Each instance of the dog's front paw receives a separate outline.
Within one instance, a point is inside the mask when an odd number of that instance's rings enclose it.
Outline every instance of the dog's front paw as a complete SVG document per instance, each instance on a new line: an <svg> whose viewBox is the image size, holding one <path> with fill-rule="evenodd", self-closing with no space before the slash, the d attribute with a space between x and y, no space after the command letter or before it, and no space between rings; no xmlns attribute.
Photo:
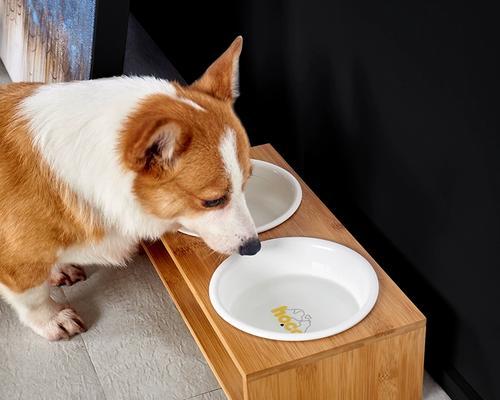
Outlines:
<svg viewBox="0 0 500 400"><path fill-rule="evenodd" d="M82 320L74 310L70 308L64 308L56 314L45 324L34 329L36 332L47 339L53 341L68 339L78 334L86 331L86 328Z"/></svg>
<svg viewBox="0 0 500 400"><path fill-rule="evenodd" d="M51 286L61 286L65 285L70 286L80 281L84 281L87 277L85 272L83 268L72 265L66 264L61 266L57 266L52 270L48 281Z"/></svg>

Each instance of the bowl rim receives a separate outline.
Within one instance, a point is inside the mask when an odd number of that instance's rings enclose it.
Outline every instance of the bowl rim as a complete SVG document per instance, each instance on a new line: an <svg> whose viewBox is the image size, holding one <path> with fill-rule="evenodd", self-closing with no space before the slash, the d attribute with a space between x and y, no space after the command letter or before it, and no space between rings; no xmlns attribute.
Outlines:
<svg viewBox="0 0 500 400"><path fill-rule="evenodd" d="M257 227L257 234L263 233L280 225L291 217L297 210L301 204L303 195L301 186L297 179L287 170L277 165L266 161L255 159L251 159L252 164L256 165L260 165L271 170L273 170L281 174L293 188L294 192L294 200L288 208L286 212L265 224ZM177 231L190 236L199 237L197 234L181 227Z"/></svg>
<svg viewBox="0 0 500 400"><path fill-rule="evenodd" d="M329 248L335 247L340 248L354 255L366 265L366 272L370 281L370 288L367 299L364 304L360 306L359 310L349 318L332 327L312 332L308 332L298 335L270 331L256 327L232 316L220 302L216 292L219 283L222 276L229 265L227 262L232 256L228 257L217 267L212 276L209 285L209 298L212 305L218 315L224 320L236 328L244 332L267 339L283 341L306 341L324 338L340 333L353 327L363 320L371 311L377 302L379 291L379 283L377 275L372 265L367 259L357 252L339 243L327 240L311 237L290 236L292 237L283 237L266 240L263 244L275 241L289 241L294 240L310 246L325 246Z"/></svg>
<svg viewBox="0 0 500 400"><path fill-rule="evenodd" d="M298 181L290 172L283 168L267 161L252 159L251 161L256 165L260 165L280 173L284 176L286 180L290 183L294 190L294 199L290 206L288 207L287 211L280 216L271 221L266 224L257 227L257 233L261 233L267 231L276 227L280 225L287 220L296 212L300 205L302 200L302 189L300 184Z"/></svg>

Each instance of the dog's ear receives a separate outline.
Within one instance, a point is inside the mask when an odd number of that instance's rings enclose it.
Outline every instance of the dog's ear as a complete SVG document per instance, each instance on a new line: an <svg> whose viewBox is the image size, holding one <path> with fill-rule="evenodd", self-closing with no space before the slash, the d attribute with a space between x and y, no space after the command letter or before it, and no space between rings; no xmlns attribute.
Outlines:
<svg viewBox="0 0 500 400"><path fill-rule="evenodd" d="M239 94L239 59L242 48L243 38L239 35L229 47L206 71L200 78L191 85L194 89L204 92L222 100L234 102Z"/></svg>
<svg viewBox="0 0 500 400"><path fill-rule="evenodd" d="M157 175L165 170L173 168L182 154L187 150L191 141L191 134L183 128L182 124L176 121L159 120L140 127L138 131L129 133L129 146L125 150L125 160L129 168L137 172L153 173Z"/></svg>

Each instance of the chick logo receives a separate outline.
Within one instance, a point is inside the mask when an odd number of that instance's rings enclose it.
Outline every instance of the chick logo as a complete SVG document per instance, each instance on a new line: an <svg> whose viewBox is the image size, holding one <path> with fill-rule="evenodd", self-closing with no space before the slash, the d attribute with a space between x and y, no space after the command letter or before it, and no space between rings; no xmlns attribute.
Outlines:
<svg viewBox="0 0 500 400"><path fill-rule="evenodd" d="M281 326L291 333L304 333L308 330L311 325L311 316L305 313L302 309L292 308L288 308L288 306L281 306L271 310L273 314L278 320Z"/></svg>

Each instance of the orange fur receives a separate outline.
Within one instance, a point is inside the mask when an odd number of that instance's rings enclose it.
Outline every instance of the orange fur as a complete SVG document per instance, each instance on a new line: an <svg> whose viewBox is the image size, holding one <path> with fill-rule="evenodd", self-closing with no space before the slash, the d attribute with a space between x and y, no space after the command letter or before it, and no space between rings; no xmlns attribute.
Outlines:
<svg viewBox="0 0 500 400"><path fill-rule="evenodd" d="M97 239L102 236L97 216L64 185L57 181L34 148L29 137L27 121L15 117L20 102L40 85L23 83L7 85L0 88L0 148L2 152L0 159L0 216L2 220L0 227L0 281L11 289L19 292L38 285L45 281L56 259L58 250L72 244Z"/></svg>
<svg viewBox="0 0 500 400"><path fill-rule="evenodd" d="M246 180L250 174L249 143L244 129L232 110L231 102L219 100L195 90L177 85L176 89L179 96L195 101L207 111L197 110L186 104L164 95L155 95L145 99L125 124L121 146L124 164L133 169L141 168L149 139L160 126L169 123L175 123L180 129L181 133L176 146L175 165L156 165L150 169L141 169L135 181L135 190L138 197L148 211L162 218L174 218L181 213L190 214L207 211L202 205L202 200L218 198L231 191L228 180L224 173L224 166L218 154L218 147L225 128L221 121L235 130L238 144L238 154Z"/></svg>
<svg viewBox="0 0 500 400"><path fill-rule="evenodd" d="M195 102L206 111L201 111L176 99L160 94L149 96L142 101L124 124L119 148L124 168L138 173L133 186L135 194L147 211L161 218L170 219L182 214L186 215L205 212L201 201L230 195L231 189L218 148L221 136L228 126L235 131L240 164L246 181L251 173L248 138L244 129L232 109L233 99L231 78L236 58L241 50L241 40L237 39L233 45L210 67L202 78L189 87L175 84L178 96ZM101 217L64 184L58 181L31 142L27 121L15 116L21 101L33 93L40 84L21 83L0 87L0 148L3 154L0 158L0 281L17 293L39 285L47 279L60 251L72 245L99 242L106 234L101 221ZM147 151L155 134L169 123L178 131L172 162L164 163L148 155Z"/></svg>
<svg viewBox="0 0 500 400"><path fill-rule="evenodd" d="M193 83L192 87L201 92L203 92L220 99L224 101L234 102L234 95L237 94L238 88L232 87L235 84L234 79L238 73L236 69L237 67L236 63L240 55L242 48L242 36L236 38L227 50L211 65L200 79Z"/></svg>

